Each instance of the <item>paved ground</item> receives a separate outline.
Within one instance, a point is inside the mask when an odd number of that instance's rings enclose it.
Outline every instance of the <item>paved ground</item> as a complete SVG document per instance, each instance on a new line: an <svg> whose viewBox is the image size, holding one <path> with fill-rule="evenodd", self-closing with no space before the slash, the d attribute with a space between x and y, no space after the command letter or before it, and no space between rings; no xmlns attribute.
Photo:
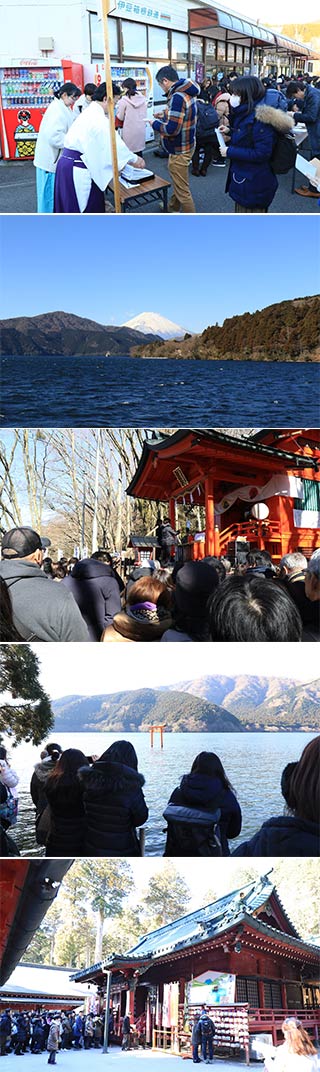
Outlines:
<svg viewBox="0 0 320 1072"><path fill-rule="evenodd" d="M10 162L0 161L0 213L32 213L36 212L35 169L32 162L16 161ZM206 177L190 177L190 184L197 212L202 213L233 213L233 203L225 191L227 167L219 168L211 165ZM318 198L305 198L291 193L292 174L279 176L279 187L269 212L278 214L287 213L319 213ZM147 149L145 156L148 166L161 177L169 178L166 159L154 156L152 149ZM297 186L304 183L303 176L296 172ZM154 212L154 204L144 207L144 212Z"/></svg>
<svg viewBox="0 0 320 1072"><path fill-rule="evenodd" d="M124 1052L117 1048L111 1048L106 1055L100 1050L63 1051L58 1054L56 1062L57 1072L101 1072L101 1066L113 1066L114 1072L148 1072L149 1068L156 1072L176 1072L180 1069L192 1069L192 1061L182 1062L181 1058L159 1052L144 1050ZM16 1057L13 1053L1 1060L1 1067L4 1072L11 1062L14 1072L22 1072L22 1068L27 1072L39 1072L40 1068L47 1064L47 1053L36 1055L27 1054ZM237 1072L246 1067L243 1061L224 1060L216 1058L210 1067L220 1072ZM260 1063L251 1066L258 1071L262 1068Z"/></svg>

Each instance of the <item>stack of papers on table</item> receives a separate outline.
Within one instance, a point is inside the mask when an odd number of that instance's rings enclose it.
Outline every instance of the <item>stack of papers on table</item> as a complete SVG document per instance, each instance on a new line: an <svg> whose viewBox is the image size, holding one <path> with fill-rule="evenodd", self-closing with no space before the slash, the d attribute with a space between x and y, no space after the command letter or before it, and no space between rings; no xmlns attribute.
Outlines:
<svg viewBox="0 0 320 1072"><path fill-rule="evenodd" d="M146 168L140 169L136 168L129 164L127 164L123 169L120 176L120 180L122 184L127 187L134 185L138 185L143 182L150 180L154 177L154 173Z"/></svg>

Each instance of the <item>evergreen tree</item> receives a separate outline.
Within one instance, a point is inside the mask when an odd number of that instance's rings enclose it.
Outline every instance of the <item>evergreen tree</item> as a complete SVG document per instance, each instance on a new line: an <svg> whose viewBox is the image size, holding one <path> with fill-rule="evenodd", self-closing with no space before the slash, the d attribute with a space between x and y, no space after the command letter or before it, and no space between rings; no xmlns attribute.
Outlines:
<svg viewBox="0 0 320 1072"><path fill-rule="evenodd" d="M35 745L39 745L54 723L49 698L39 682L39 661L28 644L9 644L0 646L0 741L2 732L13 739L11 743L15 746L22 741L31 741Z"/></svg>
<svg viewBox="0 0 320 1072"><path fill-rule="evenodd" d="M156 929L186 914L191 897L189 887L178 871L174 863L170 860L165 860L161 869L150 880L145 893L141 899L142 916L144 924L143 929L144 933L150 930Z"/></svg>
<svg viewBox="0 0 320 1072"><path fill-rule="evenodd" d="M68 896L70 905L76 909L79 904L87 904L96 915L96 942L94 956L95 963L100 961L102 956L102 940L105 922L114 917L121 915L124 901L132 888L132 874L130 866L125 859L84 859L76 861L64 881L64 892Z"/></svg>

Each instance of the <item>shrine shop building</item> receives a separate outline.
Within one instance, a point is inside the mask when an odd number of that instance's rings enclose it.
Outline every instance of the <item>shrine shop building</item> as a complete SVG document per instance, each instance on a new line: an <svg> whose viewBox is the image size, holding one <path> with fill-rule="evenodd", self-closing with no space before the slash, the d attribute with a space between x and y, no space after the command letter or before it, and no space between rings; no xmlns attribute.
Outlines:
<svg viewBox="0 0 320 1072"><path fill-rule="evenodd" d="M276 564L284 554L300 549L308 558L319 544L320 508L320 430L263 430L244 436L239 429L236 435L219 430L184 429L164 436L155 433L144 441L140 462L127 490L127 495L156 502L168 513L173 527L183 531L185 517L192 517L192 529L185 538L180 557L197 559L207 555L227 555L233 561L240 550L249 551L251 547L267 550ZM201 518L202 531L196 531L195 517Z"/></svg>
<svg viewBox="0 0 320 1072"><path fill-rule="evenodd" d="M73 977L76 982L97 984L103 1007L107 975L111 981L111 1000L116 1034L120 1034L123 1017L128 1013L132 1024L143 1024L147 1045L186 1056L191 1056L191 1031L195 1015L205 1003L215 1024L214 1050L218 1054L244 1054L249 1064L253 1039L262 1034L270 1036L275 1045L283 1041L281 1025L286 1015L297 1015L313 1039L317 1039L320 1022L319 948L300 937L286 913L270 877L265 875L216 901L146 935L125 955L113 955L106 961L75 973Z"/></svg>

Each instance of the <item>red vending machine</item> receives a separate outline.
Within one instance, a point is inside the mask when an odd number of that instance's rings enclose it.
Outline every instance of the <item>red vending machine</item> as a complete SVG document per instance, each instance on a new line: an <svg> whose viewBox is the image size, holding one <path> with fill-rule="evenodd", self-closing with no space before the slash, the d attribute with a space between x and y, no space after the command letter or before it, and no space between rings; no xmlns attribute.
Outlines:
<svg viewBox="0 0 320 1072"><path fill-rule="evenodd" d="M1 150L3 158L7 160L20 160L33 159L38 132L42 117L51 101L54 93L65 81L74 81L82 90L83 82L83 66L64 59L59 67L46 66L17 68L9 67L0 69L0 128ZM76 78L70 75L77 74Z"/></svg>

